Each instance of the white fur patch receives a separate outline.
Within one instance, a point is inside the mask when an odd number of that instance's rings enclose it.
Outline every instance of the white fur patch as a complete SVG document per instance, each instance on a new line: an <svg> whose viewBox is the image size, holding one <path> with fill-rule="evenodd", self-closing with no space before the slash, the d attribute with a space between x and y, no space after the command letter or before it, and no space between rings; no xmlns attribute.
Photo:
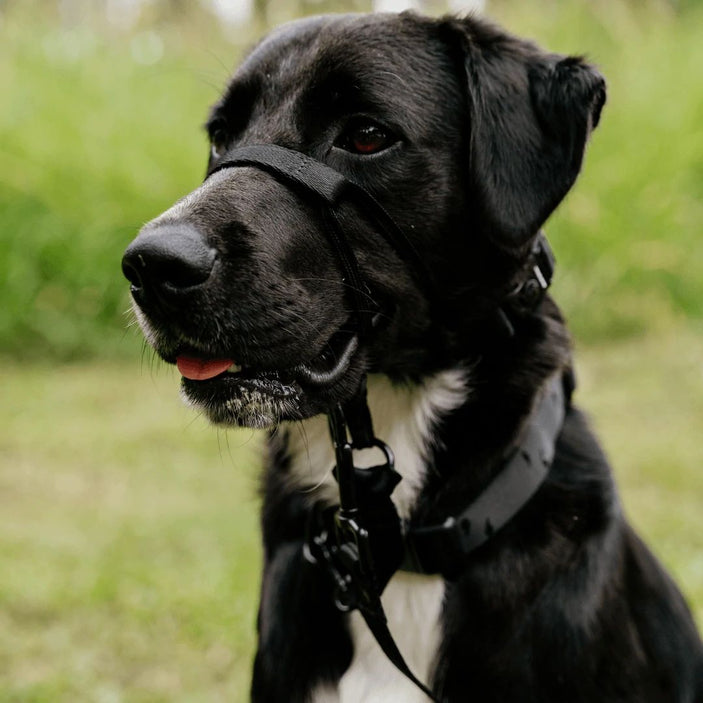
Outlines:
<svg viewBox="0 0 703 703"><path fill-rule="evenodd" d="M419 385L399 387L380 376L369 376L369 402L376 435L393 449L396 459L396 470L404 477L392 495L402 519L407 518L423 484L427 467L427 454L433 442L434 427L441 417L465 402L468 391L465 371L452 370L440 373ZM431 679L441 635L440 620L445 584L441 577L397 572L385 589L382 599L390 630L410 669L425 684ZM311 696L312 703L426 703L429 699L386 658L359 614L353 612L348 621L354 645L353 661L336 688L328 685L318 688ZM299 425L289 425L289 449L291 453L292 481L300 490L308 491L314 500L323 499L331 504L338 503L337 485L332 475L334 460L325 417L315 417ZM360 467L373 465L380 460L376 449L355 454L355 464Z"/></svg>
<svg viewBox="0 0 703 703"><path fill-rule="evenodd" d="M440 621L445 585L441 577L398 572L391 580L383 594L382 600L391 632L409 668L420 681L426 684L430 681L441 636ZM340 680L338 688L339 703L427 703L428 697L390 662L380 648L359 613L354 612L350 618L350 628L354 645L354 655L351 665Z"/></svg>
<svg viewBox="0 0 703 703"><path fill-rule="evenodd" d="M426 684L430 682L441 635L439 619L441 614L445 585L441 577L398 572L392 579L383 594L382 599L390 630L409 668L420 681ZM351 664L336 688L326 685L317 689L310 698L311 703L427 703L430 699L387 659L360 615L355 612L350 617L349 624L354 646L354 654Z"/></svg>
<svg viewBox="0 0 703 703"><path fill-rule="evenodd" d="M395 386L384 376L370 375L368 381L368 399L376 436L391 447L395 455L395 469L404 477L391 496L401 517L406 520L424 482L427 454L433 442L434 426L440 418L465 402L467 395L466 371L450 370L439 373L419 385ZM310 492L312 500L324 500L331 504L338 504L338 489L332 473L335 462L326 416L321 415L299 423L288 425L291 462L291 479L297 489ZM378 449L355 452L355 466L368 467L380 463L382 457Z"/></svg>

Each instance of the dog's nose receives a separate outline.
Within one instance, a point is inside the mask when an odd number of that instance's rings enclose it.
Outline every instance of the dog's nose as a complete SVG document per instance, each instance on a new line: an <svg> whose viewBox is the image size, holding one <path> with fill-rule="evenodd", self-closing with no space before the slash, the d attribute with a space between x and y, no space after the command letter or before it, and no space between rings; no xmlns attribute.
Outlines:
<svg viewBox="0 0 703 703"><path fill-rule="evenodd" d="M142 298L151 291L160 295L175 293L202 284L210 277L217 255L215 250L209 247L202 234L191 226L183 224L163 224L145 228L126 249L122 261L122 269L125 276L131 284L132 293L142 302Z"/></svg>

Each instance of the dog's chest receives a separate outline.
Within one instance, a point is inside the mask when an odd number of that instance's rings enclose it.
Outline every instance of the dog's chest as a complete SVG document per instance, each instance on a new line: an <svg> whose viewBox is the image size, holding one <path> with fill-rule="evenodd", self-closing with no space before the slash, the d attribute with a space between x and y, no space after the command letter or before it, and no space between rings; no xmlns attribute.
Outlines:
<svg viewBox="0 0 703 703"><path fill-rule="evenodd" d="M382 599L390 630L406 662L415 675L423 682L430 682L441 637L440 621L445 585L441 577L398 572L391 580L383 594ZM337 686L324 686L314 692L310 700L314 703L428 703L427 696L394 667L382 651L359 614L355 612L349 617L349 627L354 645L353 660Z"/></svg>
<svg viewBox="0 0 703 703"><path fill-rule="evenodd" d="M458 371L446 371L429 379L423 384L410 387L395 387L382 377L369 378L369 403L376 435L390 445L396 457L396 469L403 477L392 496L401 518L407 518L423 485L427 468L427 457L434 440L436 426L441 417L465 402L467 394L466 375ZM382 598L390 629L411 670L425 683L431 679L441 635L440 619L445 586L442 577L397 572L386 587ZM399 672L383 653L359 614L354 612L348 619L354 647L352 663L336 686L326 686L313 692L310 700L317 703L423 703L429 699ZM322 500L330 504L338 503L338 489L332 474L334 459L325 417L317 417L298 425L289 426L290 476L295 488L309 493L311 501ZM375 451L355 454L355 465L362 467L375 465L380 457Z"/></svg>
<svg viewBox="0 0 703 703"><path fill-rule="evenodd" d="M449 370L437 374L420 384L395 386L382 376L370 376L368 383L368 400L376 436L390 446L395 456L395 469L403 478L391 496L401 517L406 520L423 485L427 468L427 456L433 444L436 426L441 418L465 402L467 395L467 379L464 371ZM321 500L333 505L339 503L338 488L332 472L336 463L325 416L317 416L308 420L288 426L288 449L291 460L290 480L292 489L308 493L312 502ZM384 459L378 449L355 452L354 465L363 468L372 466Z"/></svg>

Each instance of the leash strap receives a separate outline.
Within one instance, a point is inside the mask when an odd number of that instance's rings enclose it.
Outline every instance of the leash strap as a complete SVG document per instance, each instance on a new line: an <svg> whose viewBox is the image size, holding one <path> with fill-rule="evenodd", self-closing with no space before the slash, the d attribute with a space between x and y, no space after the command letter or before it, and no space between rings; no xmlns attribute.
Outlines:
<svg viewBox="0 0 703 703"><path fill-rule="evenodd" d="M371 444L382 450L385 456L385 463L366 469L357 469L353 464L353 449L358 447L348 439L344 410L338 405L329 416L330 432L334 444L336 460L335 475L339 484L340 507L321 511L318 506L313 512L304 554L310 562L324 565L332 577L335 587L334 602L342 613L358 609L381 650L394 666L433 701L440 703L432 692L416 677L405 661L389 629L380 596L391 577L399 567L403 551L403 540L399 516L390 495L401 478L395 471L393 452L381 441L375 438Z"/></svg>
<svg viewBox="0 0 703 703"><path fill-rule="evenodd" d="M431 700L435 703L441 703L439 699L414 675L406 663L391 634L382 607L372 611L365 609L360 609L363 618L380 647L385 655L398 670L403 674Z"/></svg>

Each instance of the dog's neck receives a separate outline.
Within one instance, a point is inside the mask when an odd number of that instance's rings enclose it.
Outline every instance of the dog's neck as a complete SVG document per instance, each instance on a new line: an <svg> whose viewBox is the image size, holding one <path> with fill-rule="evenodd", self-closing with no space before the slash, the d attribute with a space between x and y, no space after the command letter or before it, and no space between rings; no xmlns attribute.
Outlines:
<svg viewBox="0 0 703 703"><path fill-rule="evenodd" d="M426 480L428 459L436 441L436 428L441 419L464 404L470 396L470 374L466 370L454 369L438 373L417 384L397 385L380 375L370 375L368 382L368 400L376 436L386 442L394 451L397 470L403 478L392 496L401 517L407 519ZM312 502L321 500L331 505L339 502L337 485L332 474L335 459L325 416L317 416L299 423L289 424L286 428L290 461L290 481L295 489L309 493ZM377 449L355 452L355 466L368 467L380 462L382 458Z"/></svg>

